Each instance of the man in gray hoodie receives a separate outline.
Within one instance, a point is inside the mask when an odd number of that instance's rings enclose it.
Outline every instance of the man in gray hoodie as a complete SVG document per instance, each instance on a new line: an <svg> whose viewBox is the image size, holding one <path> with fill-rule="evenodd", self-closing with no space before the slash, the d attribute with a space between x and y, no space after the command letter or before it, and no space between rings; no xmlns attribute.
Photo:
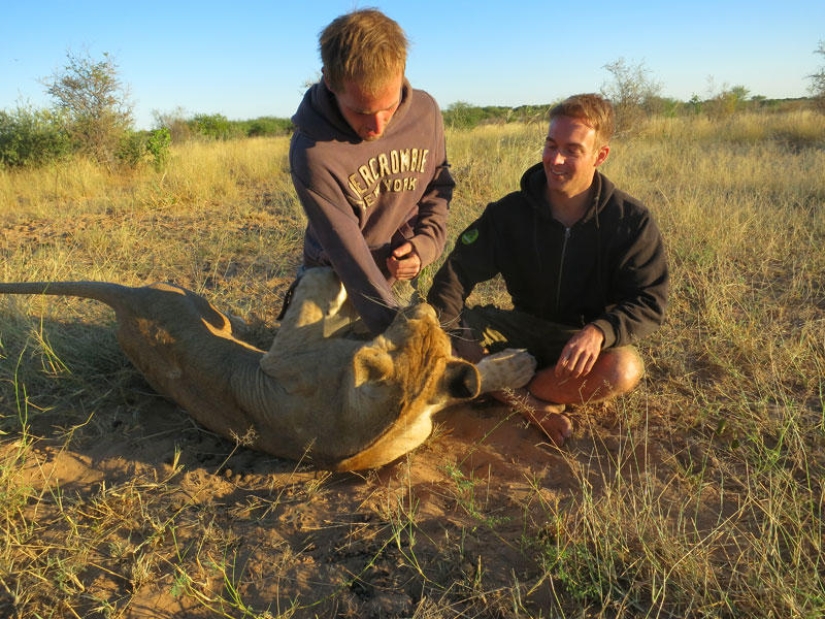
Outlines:
<svg viewBox="0 0 825 619"><path fill-rule="evenodd" d="M614 125L613 106L597 94L575 95L553 107L541 162L528 169L522 177L520 189L487 206L483 214L460 235L454 249L435 277L427 299L439 312L442 324L454 333L457 352L471 361L478 361L485 352L495 352L506 347L525 348L535 356L539 367L531 383L515 394L524 414L560 446L571 433L572 423L563 413L566 405L600 400L631 391L643 377L644 365L633 345L659 327L664 317L668 293L668 269L663 241L654 218L642 203L615 187L598 169L607 158ZM487 306L463 306L476 284L501 274L512 300L513 310ZM501 399L513 398L502 392Z"/></svg>
<svg viewBox="0 0 825 619"><path fill-rule="evenodd" d="M289 154L292 180L308 220L304 241L303 268L331 266L342 281L355 310L373 335L383 332L396 315L398 303L391 288L396 281L415 280L422 268L437 259L445 247L448 208L454 186L448 165L441 113L435 100L426 92L413 89L405 78L407 39L399 24L375 9L364 9L338 17L321 32L322 80L309 88L292 120L295 127Z"/></svg>

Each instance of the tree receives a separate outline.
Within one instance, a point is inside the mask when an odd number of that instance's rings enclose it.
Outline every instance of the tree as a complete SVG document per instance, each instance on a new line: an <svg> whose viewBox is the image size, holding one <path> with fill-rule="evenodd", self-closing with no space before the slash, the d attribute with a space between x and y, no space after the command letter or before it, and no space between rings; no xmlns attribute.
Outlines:
<svg viewBox="0 0 825 619"><path fill-rule="evenodd" d="M132 126L132 107L128 100L128 95L118 76L118 68L113 58L105 52L102 60L94 60L87 54L81 56L68 51L66 65L43 82L65 121L64 127L76 149L104 163L112 162L122 139Z"/></svg>
<svg viewBox="0 0 825 619"><path fill-rule="evenodd" d="M452 128L459 129L468 129L476 126L480 123L483 113L480 108L463 101L458 101L449 105L443 114L445 125Z"/></svg>
<svg viewBox="0 0 825 619"><path fill-rule="evenodd" d="M703 111L712 119L720 120L731 117L734 113L743 108L751 92L744 85L739 85L731 86L724 84L717 90L713 76L708 76L708 97L702 106Z"/></svg>
<svg viewBox="0 0 825 619"><path fill-rule="evenodd" d="M816 100L820 109L825 111L825 66L823 66L815 73L807 77L812 80L810 91ZM825 57L825 41L820 41L818 49L814 53Z"/></svg>
<svg viewBox="0 0 825 619"><path fill-rule="evenodd" d="M641 63L634 65L629 65L623 58L603 66L613 77L613 82L602 86L602 94L612 102L615 111L617 132L629 132L644 116L645 107L658 99L662 88L661 84L647 76L651 72Z"/></svg>

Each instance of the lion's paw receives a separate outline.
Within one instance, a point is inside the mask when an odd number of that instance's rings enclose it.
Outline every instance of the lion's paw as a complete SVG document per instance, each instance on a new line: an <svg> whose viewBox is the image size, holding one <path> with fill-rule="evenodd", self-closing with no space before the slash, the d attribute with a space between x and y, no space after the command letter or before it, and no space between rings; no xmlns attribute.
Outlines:
<svg viewBox="0 0 825 619"><path fill-rule="evenodd" d="M476 366L482 378L481 385L481 392L485 393L507 389L517 389L527 384L534 375L536 367L536 359L524 349L505 349L504 351L490 355L482 359Z"/></svg>

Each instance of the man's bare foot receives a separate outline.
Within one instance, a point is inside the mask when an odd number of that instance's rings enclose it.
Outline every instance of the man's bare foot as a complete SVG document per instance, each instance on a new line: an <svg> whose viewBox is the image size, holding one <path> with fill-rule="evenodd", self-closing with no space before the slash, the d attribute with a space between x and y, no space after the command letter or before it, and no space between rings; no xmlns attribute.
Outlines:
<svg viewBox="0 0 825 619"><path fill-rule="evenodd" d="M565 409L565 405L548 402L535 397L524 389L493 392L495 398L513 407L533 425L543 433L554 445L561 447L572 434L573 428L572 422L566 415L562 414Z"/></svg>
<svg viewBox="0 0 825 619"><path fill-rule="evenodd" d="M521 411L523 416L531 423L535 426L556 446L562 447L567 439L572 435L573 427L571 420L562 413L564 410L564 405L545 403L543 407L531 410Z"/></svg>

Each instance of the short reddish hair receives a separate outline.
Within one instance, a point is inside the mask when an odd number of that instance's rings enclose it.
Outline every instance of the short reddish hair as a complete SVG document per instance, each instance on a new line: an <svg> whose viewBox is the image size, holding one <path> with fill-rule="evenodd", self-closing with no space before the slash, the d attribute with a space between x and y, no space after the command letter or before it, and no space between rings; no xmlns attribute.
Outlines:
<svg viewBox="0 0 825 619"><path fill-rule="evenodd" d="M322 32L319 39L319 44L325 79L333 93L342 90L345 81L352 81L369 94L377 92L389 82L405 72L408 42L405 33L397 23L376 9L361 9L341 16L332 21Z"/></svg>
<svg viewBox="0 0 825 619"><path fill-rule="evenodd" d="M612 104L599 94L590 93L571 96L552 107L549 114L549 118L551 122L558 117L566 117L578 119L595 130L597 146L603 146L609 142L615 132L615 116Z"/></svg>

